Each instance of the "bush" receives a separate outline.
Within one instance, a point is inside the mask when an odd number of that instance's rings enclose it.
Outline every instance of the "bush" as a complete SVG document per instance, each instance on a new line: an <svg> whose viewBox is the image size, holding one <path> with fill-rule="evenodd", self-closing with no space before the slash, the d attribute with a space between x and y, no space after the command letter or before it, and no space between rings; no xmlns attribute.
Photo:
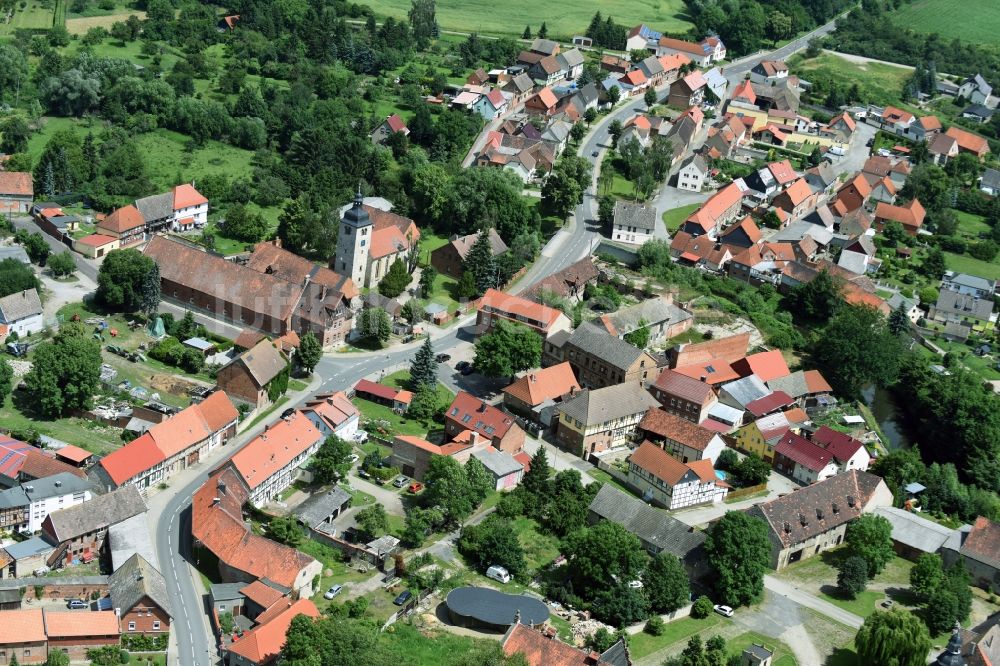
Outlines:
<svg viewBox="0 0 1000 666"><path fill-rule="evenodd" d="M644 627L644 632L653 636L658 636L663 635L665 623L659 615L653 615L648 619L646 624Z"/></svg>
<svg viewBox="0 0 1000 666"><path fill-rule="evenodd" d="M712 602L708 597L703 595L696 600L691 610L691 617L698 619L707 618L713 610L713 606Z"/></svg>

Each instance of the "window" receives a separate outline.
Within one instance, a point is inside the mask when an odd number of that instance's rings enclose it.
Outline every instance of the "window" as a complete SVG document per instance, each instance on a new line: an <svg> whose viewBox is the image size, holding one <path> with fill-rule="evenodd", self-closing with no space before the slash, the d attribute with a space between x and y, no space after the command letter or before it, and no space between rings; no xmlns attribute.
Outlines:
<svg viewBox="0 0 1000 666"><path fill-rule="evenodd" d="M362 247L364 247L366 243L366 240L361 240L360 245Z"/></svg>
<svg viewBox="0 0 1000 666"><path fill-rule="evenodd" d="M27 657L31 656L31 650L27 648L25 648L23 652L23 656Z"/></svg>
<svg viewBox="0 0 1000 666"><path fill-rule="evenodd" d="M160 621L154 621L153 624L153 630L155 631L159 631L160 629L160 625L161 625Z"/></svg>
<svg viewBox="0 0 1000 666"><path fill-rule="evenodd" d="M136 627L136 623L131 621L129 622L128 623L128 631L135 631Z"/></svg>

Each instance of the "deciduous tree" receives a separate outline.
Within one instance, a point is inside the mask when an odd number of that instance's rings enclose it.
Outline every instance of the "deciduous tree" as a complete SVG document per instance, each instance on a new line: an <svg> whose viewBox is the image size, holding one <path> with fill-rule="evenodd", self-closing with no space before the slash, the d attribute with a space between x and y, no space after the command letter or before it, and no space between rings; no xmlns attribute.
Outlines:
<svg viewBox="0 0 1000 666"><path fill-rule="evenodd" d="M847 599L854 599L865 590L869 579L866 559L853 555L842 560L838 567L837 585L840 593Z"/></svg>
<svg viewBox="0 0 1000 666"><path fill-rule="evenodd" d="M893 609L886 612L876 612L869 615L855 637L855 644L861 663L889 666L924 666L932 643L926 627L915 615L900 609Z"/></svg>
<svg viewBox="0 0 1000 666"><path fill-rule="evenodd" d="M462 530L458 545L460 552L482 571L491 566L496 565L504 567L514 578L523 578L527 571L527 564L522 546L510 521L494 514L486 518L483 522L476 525L467 525Z"/></svg>
<svg viewBox="0 0 1000 666"><path fill-rule="evenodd" d="M322 357L323 351L322 346L314 333L310 330L305 332L301 338L299 347L296 353L296 359L300 366L308 373L312 373L318 363Z"/></svg>
<svg viewBox="0 0 1000 666"><path fill-rule="evenodd" d="M651 560L642 574L643 589L650 603L651 609L657 613L671 613L688 603L690 592L688 575L683 565L677 557L669 553L660 553Z"/></svg>
<svg viewBox="0 0 1000 666"><path fill-rule="evenodd" d="M356 521L365 533L374 537L379 537L386 533L389 527L387 514L383 505L376 502L361 510L356 516Z"/></svg>
<svg viewBox="0 0 1000 666"><path fill-rule="evenodd" d="M846 549L852 556L860 557L865 561L869 578L873 578L880 573L895 555L893 545L891 523L884 517L869 513L862 515L848 524L845 535Z"/></svg>
<svg viewBox="0 0 1000 666"><path fill-rule="evenodd" d="M353 451L351 444L338 436L333 435L326 438L313 457L312 464L312 469L315 481L321 484L326 484L334 482L347 475L351 465L349 458Z"/></svg>
<svg viewBox="0 0 1000 666"><path fill-rule="evenodd" d="M763 578L770 565L771 547L766 523L759 518L740 512L727 512L710 530L705 546L709 561L715 572L715 587L722 601L731 606L747 605L760 598L763 591Z"/></svg>
<svg viewBox="0 0 1000 666"><path fill-rule="evenodd" d="M144 304L143 287L152 271L157 268L153 260L134 249L113 250L106 255L99 270L96 297L103 305L111 310L121 312L133 312L141 310Z"/></svg>
<svg viewBox="0 0 1000 666"><path fill-rule="evenodd" d="M489 333L478 338L475 343L476 352L475 365L482 374L493 377L512 376L518 372L539 366L541 361L541 338L533 331L524 325L501 321L497 322Z"/></svg>
<svg viewBox="0 0 1000 666"><path fill-rule="evenodd" d="M47 418L55 418L74 410L88 408L99 384L101 360L100 346L96 341L86 336L85 331L80 327L66 325L52 341L42 343L35 349L32 368L25 378L26 390L39 414Z"/></svg>

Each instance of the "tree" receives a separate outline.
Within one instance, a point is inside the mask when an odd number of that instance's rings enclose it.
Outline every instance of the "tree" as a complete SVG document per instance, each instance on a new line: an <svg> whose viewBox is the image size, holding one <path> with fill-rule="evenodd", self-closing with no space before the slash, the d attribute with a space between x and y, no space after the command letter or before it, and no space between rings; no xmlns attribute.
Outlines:
<svg viewBox="0 0 1000 666"><path fill-rule="evenodd" d="M475 298L477 295L475 276L473 272L466 269L463 273L456 286L456 292L459 298L466 299Z"/></svg>
<svg viewBox="0 0 1000 666"><path fill-rule="evenodd" d="M421 304L416 299L412 299L405 302L400 309L400 316L412 326L426 320L426 312Z"/></svg>
<svg viewBox="0 0 1000 666"><path fill-rule="evenodd" d="M654 557L647 566L642 575L643 589L650 603L651 609L657 613L671 613L686 604L690 596L689 579L683 565L677 557L669 553L663 552Z"/></svg>
<svg viewBox="0 0 1000 666"><path fill-rule="evenodd" d="M121 662L121 651L119 645L106 645L99 648L91 648L86 650L86 656L90 661L91 666L118 666ZM15 663L12 660L11 664Z"/></svg>
<svg viewBox="0 0 1000 666"><path fill-rule="evenodd" d="M644 94L644 101L647 107L650 108L654 106L657 102L657 95L656 90L652 88L648 88Z"/></svg>
<svg viewBox="0 0 1000 666"><path fill-rule="evenodd" d="M31 268L14 259L6 259L0 262L0 298L29 289L38 288L40 285Z"/></svg>
<svg viewBox="0 0 1000 666"><path fill-rule="evenodd" d="M894 335L899 336L908 330L910 325L910 321L906 309L902 303L896 309L891 312L887 323L889 331Z"/></svg>
<svg viewBox="0 0 1000 666"><path fill-rule="evenodd" d="M30 135L30 129L26 121L20 115L15 115L8 118L0 124L0 149L9 154L26 152L28 148L28 139Z"/></svg>
<svg viewBox="0 0 1000 666"><path fill-rule="evenodd" d="M559 169L557 165L544 181L542 187L542 202L553 214L561 219L565 220L582 197L583 191L578 182L567 172Z"/></svg>
<svg viewBox="0 0 1000 666"><path fill-rule="evenodd" d="M272 519L268 526L268 532L270 537L280 543L293 547L300 543L302 536L302 530L294 517L290 516L280 516Z"/></svg>
<svg viewBox="0 0 1000 666"><path fill-rule="evenodd" d="M70 662L68 655L60 651L51 651L48 656L46 662L45 661L46 666L69 666ZM10 664L16 663L13 661L14 655L12 655L12 660Z"/></svg>
<svg viewBox="0 0 1000 666"><path fill-rule="evenodd" d="M435 0L412 0L408 16L413 35L421 49L425 48L430 39L435 38L439 35L439 28L436 18L436 11Z"/></svg>
<svg viewBox="0 0 1000 666"><path fill-rule="evenodd" d="M395 298L405 291L411 280L411 276L402 259L398 258L390 265L389 270L379 283L379 293L388 298Z"/></svg>
<svg viewBox="0 0 1000 666"><path fill-rule="evenodd" d="M360 312L357 316L358 323L357 328L362 337L371 340L384 343L389 339L392 330L390 318L386 312L381 308L366 308Z"/></svg>
<svg viewBox="0 0 1000 666"><path fill-rule="evenodd" d="M427 421L433 418L440 412L442 408L436 388L431 386L422 385L414 391L414 396L407 411L407 415L418 420Z"/></svg>
<svg viewBox="0 0 1000 666"><path fill-rule="evenodd" d="M458 544L459 551L482 571L493 565L503 566L514 578L523 578L527 572L527 564L523 550L511 521L494 514L489 516L480 524L463 526Z"/></svg>
<svg viewBox="0 0 1000 666"><path fill-rule="evenodd" d="M305 332L301 338L299 347L296 354L296 359L300 366L308 373L312 373L319 361L321 360L323 352L322 346L314 333L310 330Z"/></svg>
<svg viewBox="0 0 1000 666"><path fill-rule="evenodd" d="M814 279L809 282L794 287L789 294L788 299L790 308L802 316L810 320L819 322L828 321L841 305L841 284L827 270L822 270Z"/></svg>
<svg viewBox="0 0 1000 666"><path fill-rule="evenodd" d="M928 252L920 268L921 273L935 280L939 280L944 273L946 269L945 257L941 249L937 247L932 247Z"/></svg>
<svg viewBox="0 0 1000 666"><path fill-rule="evenodd" d="M472 513L476 506L473 493L462 465L450 456L433 456L424 479L426 487L424 498L427 506L436 506L440 507L447 522L458 523Z"/></svg>
<svg viewBox="0 0 1000 666"><path fill-rule="evenodd" d="M837 585L840 592L846 599L854 599L865 590L869 579L867 563L864 558L857 556L850 556L839 563L838 570Z"/></svg>
<svg viewBox="0 0 1000 666"><path fill-rule="evenodd" d="M613 145L617 146L618 143L623 131L623 126L620 120L616 118L611 121L608 129L612 144Z"/></svg>
<svg viewBox="0 0 1000 666"><path fill-rule="evenodd" d="M951 188L951 181L947 173L941 167L931 163L924 163L916 166L907 177L903 187L900 192L901 197L908 199L919 198L920 203L929 211L938 211L946 207L949 202L948 192Z"/></svg>
<svg viewBox="0 0 1000 666"><path fill-rule="evenodd" d="M617 86L612 86L607 92L608 102L613 106L618 103L621 98L621 89ZM612 126L613 124L618 121L612 121Z"/></svg>
<svg viewBox="0 0 1000 666"><path fill-rule="evenodd" d="M509 377L523 370L539 367L541 360L541 338L533 331L524 325L498 320L490 332L479 337L475 343L475 365L482 374L492 377Z"/></svg>
<svg viewBox="0 0 1000 666"><path fill-rule="evenodd" d="M414 356L410 369L410 380L412 389L417 390L422 387L427 387L436 388L438 382L437 375L437 365L431 340L429 336L426 336L423 343Z"/></svg>
<svg viewBox="0 0 1000 666"><path fill-rule="evenodd" d="M493 478L482 463L477 459L473 457L466 463L464 467L469 487L470 494L475 505L481 504L488 494L495 489L495 482Z"/></svg>
<svg viewBox="0 0 1000 666"><path fill-rule="evenodd" d="M592 526L575 531L565 539L563 551L570 563L570 573L575 589L583 596L595 595L599 591L607 588L609 580L616 580L626 584L636 579L646 560L646 556L638 539L619 524L608 521L600 521Z"/></svg>
<svg viewBox="0 0 1000 666"><path fill-rule="evenodd" d="M738 484L742 487L747 487L756 486L764 484L768 481L771 471L771 465L754 453L750 453L737 463L732 470Z"/></svg>
<svg viewBox="0 0 1000 666"><path fill-rule="evenodd" d="M931 647L931 640L926 627L916 616L904 610L893 609L886 612L877 612L869 615L855 637L855 644L860 662L866 664L877 664L887 666L922 666L926 663L927 655Z"/></svg>
<svg viewBox="0 0 1000 666"><path fill-rule="evenodd" d="M493 252L488 228L479 232L463 263L464 270L472 273L475 281L477 295L481 295L491 288L500 288L497 272L497 267Z"/></svg>
<svg viewBox="0 0 1000 666"><path fill-rule="evenodd" d="M352 444L334 434L326 438L313 457L312 468L314 479L317 483L324 484L332 483L346 476L351 466L350 457L353 452Z"/></svg>
<svg viewBox="0 0 1000 666"><path fill-rule="evenodd" d="M923 602L927 602L936 590L940 588L946 579L943 562L940 556L934 553L921 553L910 573L910 584L912 592Z"/></svg>
<svg viewBox="0 0 1000 666"><path fill-rule="evenodd" d="M693 618L702 619L709 616L713 611L713 605L711 600L709 597L702 595L697 598L694 603L692 608L691 615Z"/></svg>
<svg viewBox="0 0 1000 666"><path fill-rule="evenodd" d="M373 537L379 537L386 533L389 527L387 514L383 505L377 502L368 506L362 510L356 515L355 520L365 533Z"/></svg>
<svg viewBox="0 0 1000 666"><path fill-rule="evenodd" d="M92 397L98 388L102 361L99 343L87 336L82 327L65 325L51 342L43 342L35 349L32 368L25 377L26 390L39 414L47 418L55 418L74 410L88 408Z"/></svg>
<svg viewBox="0 0 1000 666"><path fill-rule="evenodd" d="M538 38L542 39L546 39L548 35L547 27L545 22L543 21L541 25L537 34Z"/></svg>
<svg viewBox="0 0 1000 666"><path fill-rule="evenodd" d="M746 605L758 600L763 591L763 578L770 565L771 549L767 525L759 518L740 512L728 512L712 527L705 542L705 549L709 562L716 574L715 588L723 602L732 606Z"/></svg>
<svg viewBox="0 0 1000 666"><path fill-rule="evenodd" d="M531 30L530 25L526 25L521 37L522 39L527 40L531 39L533 34Z"/></svg>
<svg viewBox="0 0 1000 666"><path fill-rule="evenodd" d="M635 330L625 334L623 337L624 341L640 349L644 349L649 342L650 334L650 330L648 324L645 319L640 319L638 323L640 325Z"/></svg>
<svg viewBox="0 0 1000 666"><path fill-rule="evenodd" d="M765 227L775 229L780 229L781 225L781 221L777 214L774 210L769 210L760 217L760 224Z"/></svg>
<svg viewBox="0 0 1000 666"><path fill-rule="evenodd" d="M873 308L865 306L843 305L825 328L813 348L814 359L831 383L838 394L851 397L857 396L862 386L872 383L881 386L891 385L898 375L903 348L899 338L892 334L883 315Z"/></svg>
<svg viewBox="0 0 1000 666"><path fill-rule="evenodd" d="M45 266L51 251L51 250L45 238L40 232L27 233L19 230L14 238L22 244L31 261L40 266Z"/></svg>
<svg viewBox="0 0 1000 666"><path fill-rule="evenodd" d="M157 272L157 286L159 282L158 267L153 260L134 249L113 250L107 254L99 269L98 276L97 300L110 310L118 312L133 312L142 310L147 301L143 296L145 292L143 288L153 270Z"/></svg>
<svg viewBox="0 0 1000 666"><path fill-rule="evenodd" d="M59 277L67 276L73 273L76 269L75 261L71 252L67 250L51 257L46 263L54 276Z"/></svg>
<svg viewBox="0 0 1000 666"><path fill-rule="evenodd" d="M540 445L531 458L530 465L528 471L523 475L520 486L523 490L539 499L544 498L547 493L549 486L549 478L553 472L548 460L546 449L545 445Z"/></svg>
<svg viewBox="0 0 1000 666"><path fill-rule="evenodd" d="M9 363L5 360L0 359L0 406L2 406L6 400L7 396L10 395L12 388L13 370Z"/></svg>
<svg viewBox="0 0 1000 666"><path fill-rule="evenodd" d="M233 205L228 209L223 226L223 230L226 236L235 240L251 243L256 243L267 237L270 229L266 219L259 213L251 210L243 204L239 203Z"/></svg>
<svg viewBox="0 0 1000 666"><path fill-rule="evenodd" d="M571 127L570 132L570 137L573 142L577 144L583 139L586 134L586 128L582 123L577 123Z"/></svg>
<svg viewBox="0 0 1000 666"><path fill-rule="evenodd" d="M421 276L419 281L420 295L423 298L429 298L433 291L434 282L438 274L436 269L431 266L424 266L421 271Z"/></svg>
<svg viewBox="0 0 1000 666"><path fill-rule="evenodd" d="M895 556L892 538L892 525L886 518L873 514L864 514L848 523L845 535L846 549L850 555L859 557L865 561L869 578L873 578L883 570L888 562Z"/></svg>
<svg viewBox="0 0 1000 666"><path fill-rule="evenodd" d="M591 606L593 613L604 622L617 626L627 626L648 617L649 611L649 601L643 594L641 590L631 587L625 582L619 582L612 587L599 590L594 596Z"/></svg>

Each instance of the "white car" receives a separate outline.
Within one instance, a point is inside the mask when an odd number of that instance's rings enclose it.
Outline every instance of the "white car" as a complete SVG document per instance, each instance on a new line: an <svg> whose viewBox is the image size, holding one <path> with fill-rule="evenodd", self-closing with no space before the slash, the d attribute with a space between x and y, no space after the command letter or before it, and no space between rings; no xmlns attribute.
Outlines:
<svg viewBox="0 0 1000 666"><path fill-rule="evenodd" d="M348 460L351 465L352 465L357 462L358 462L359 458L358 454L353 453L348 456Z"/></svg>
<svg viewBox="0 0 1000 666"><path fill-rule="evenodd" d="M641 580L633 580L628 582L628 587L634 589L643 589L643 584Z"/></svg>
<svg viewBox="0 0 1000 666"><path fill-rule="evenodd" d="M734 611L731 607L717 604L713 606L713 610L723 616L728 617L733 617Z"/></svg>
<svg viewBox="0 0 1000 666"><path fill-rule="evenodd" d="M341 592L343 588L343 585L337 584L328 589L324 595L324 599L331 600Z"/></svg>

